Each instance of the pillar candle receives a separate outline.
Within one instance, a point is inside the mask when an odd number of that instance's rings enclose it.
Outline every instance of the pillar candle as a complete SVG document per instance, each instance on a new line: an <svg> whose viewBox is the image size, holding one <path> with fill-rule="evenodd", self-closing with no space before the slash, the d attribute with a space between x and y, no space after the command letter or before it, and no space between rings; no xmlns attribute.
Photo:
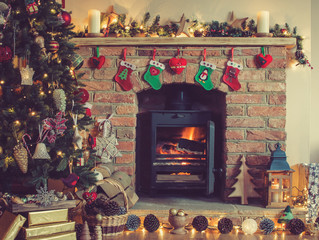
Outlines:
<svg viewBox="0 0 319 240"><path fill-rule="evenodd" d="M257 15L257 33L269 33L269 11L259 11Z"/></svg>
<svg viewBox="0 0 319 240"><path fill-rule="evenodd" d="M90 9L88 12L88 33L100 33L100 11L95 9Z"/></svg>

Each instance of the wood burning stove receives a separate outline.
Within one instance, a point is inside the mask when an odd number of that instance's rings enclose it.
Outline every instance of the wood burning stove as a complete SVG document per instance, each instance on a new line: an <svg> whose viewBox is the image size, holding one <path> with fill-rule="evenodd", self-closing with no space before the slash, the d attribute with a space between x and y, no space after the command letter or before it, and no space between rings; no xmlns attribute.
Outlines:
<svg viewBox="0 0 319 240"><path fill-rule="evenodd" d="M137 115L137 153L136 160L137 190L152 194L159 190L178 189L192 189L203 190L207 195L214 193L214 153L215 131L215 125L213 121L213 113L208 111L194 110L183 110L152 110Z"/></svg>

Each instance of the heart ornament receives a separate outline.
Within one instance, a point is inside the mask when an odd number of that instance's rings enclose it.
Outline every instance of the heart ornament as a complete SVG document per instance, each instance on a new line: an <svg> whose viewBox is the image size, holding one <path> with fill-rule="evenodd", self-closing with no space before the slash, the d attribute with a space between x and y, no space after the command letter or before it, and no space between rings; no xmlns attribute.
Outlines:
<svg viewBox="0 0 319 240"><path fill-rule="evenodd" d="M259 66L259 67L264 68L265 68L271 63L273 59L271 55L268 54L264 56L262 53L258 54L256 57L256 61Z"/></svg>
<svg viewBox="0 0 319 240"><path fill-rule="evenodd" d="M169 62L169 65L173 71L177 74L181 74L186 67L187 63L187 60L183 58L177 58L173 57L175 58L171 58Z"/></svg>
<svg viewBox="0 0 319 240"><path fill-rule="evenodd" d="M150 74L153 76L159 75L160 74L160 70L153 66L151 67L150 68Z"/></svg>
<svg viewBox="0 0 319 240"><path fill-rule="evenodd" d="M91 66L97 68L97 69L101 69L105 62L105 57L103 56L99 56L101 57L92 57L90 58L90 62Z"/></svg>
<svg viewBox="0 0 319 240"><path fill-rule="evenodd" d="M93 203L96 199L97 197L97 193L95 192L84 192L82 195L82 196L87 202L89 204Z"/></svg>

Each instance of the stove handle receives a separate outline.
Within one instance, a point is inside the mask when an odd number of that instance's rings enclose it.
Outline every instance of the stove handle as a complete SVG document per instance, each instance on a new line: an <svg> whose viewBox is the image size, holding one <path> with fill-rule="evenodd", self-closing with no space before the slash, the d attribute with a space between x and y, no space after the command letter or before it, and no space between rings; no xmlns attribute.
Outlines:
<svg viewBox="0 0 319 240"><path fill-rule="evenodd" d="M175 114L171 117L175 119L178 118L183 118L186 116L183 114Z"/></svg>
<svg viewBox="0 0 319 240"><path fill-rule="evenodd" d="M224 170L222 168L218 168L218 169L215 168L211 170L213 171L211 172L216 173L223 173Z"/></svg>

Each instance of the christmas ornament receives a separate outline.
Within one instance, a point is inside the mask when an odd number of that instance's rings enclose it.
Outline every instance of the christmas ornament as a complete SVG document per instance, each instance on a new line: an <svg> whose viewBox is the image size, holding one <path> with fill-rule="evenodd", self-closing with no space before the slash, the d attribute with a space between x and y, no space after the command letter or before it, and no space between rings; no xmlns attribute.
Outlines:
<svg viewBox="0 0 319 240"><path fill-rule="evenodd" d="M55 119L51 118L47 118L42 121L43 127L43 141L47 138L49 143L54 143L56 139L57 136L62 135L67 128L65 124L67 120L68 119L63 118L63 112L58 112L55 117Z"/></svg>
<svg viewBox="0 0 319 240"><path fill-rule="evenodd" d="M160 224L160 223L158 219L155 215L151 214L148 214L145 218L143 224L145 229L149 232L154 232L159 228Z"/></svg>
<svg viewBox="0 0 319 240"><path fill-rule="evenodd" d="M96 48L96 53L93 55L97 55L92 57L89 60L91 66L98 69L101 69L105 62L105 57L103 56L99 56L99 47Z"/></svg>
<svg viewBox="0 0 319 240"><path fill-rule="evenodd" d="M283 213L278 220L278 223L285 223L287 224L290 220L294 218L292 213L291 210L290 206L287 206L284 211Z"/></svg>
<svg viewBox="0 0 319 240"><path fill-rule="evenodd" d="M76 149L82 149L82 144L83 138L79 133L77 122L78 116L78 114L72 114L72 116L74 124L75 130L74 129L73 141L72 141Z"/></svg>
<svg viewBox="0 0 319 240"><path fill-rule="evenodd" d="M12 58L12 53L11 49L7 46L1 46L0 44L0 63L2 62L6 62L11 60Z"/></svg>
<svg viewBox="0 0 319 240"><path fill-rule="evenodd" d="M102 240L102 230L101 226L97 225L94 227L94 239L97 240Z"/></svg>
<svg viewBox="0 0 319 240"><path fill-rule="evenodd" d="M169 215L175 216L176 215L177 215L178 210L174 208L171 208L169 211Z"/></svg>
<svg viewBox="0 0 319 240"><path fill-rule="evenodd" d="M200 232L206 230L208 226L208 221L206 217L201 215L197 216L193 219L192 224L192 225L196 230Z"/></svg>
<svg viewBox="0 0 319 240"><path fill-rule="evenodd" d="M184 210L180 209L177 213L176 215L169 215L168 220L170 224L173 228L174 229L169 232L172 234L182 235L187 234L187 230L185 230L185 226L189 223L188 214L185 213Z"/></svg>
<svg viewBox="0 0 319 240"><path fill-rule="evenodd" d="M53 99L55 104L55 108L56 107L58 111L65 112L66 108L66 97L65 93L63 89L55 89L53 92Z"/></svg>
<svg viewBox="0 0 319 240"><path fill-rule="evenodd" d="M89 204L93 203L97 198L97 193L95 192L84 192L82 195L82 196L87 202Z"/></svg>
<svg viewBox="0 0 319 240"><path fill-rule="evenodd" d="M129 215L125 226L127 230L131 231L135 231L136 230L140 227L141 222L140 218L136 215Z"/></svg>
<svg viewBox="0 0 319 240"><path fill-rule="evenodd" d="M41 205L47 207L45 206L51 205L55 198L54 190L52 190L48 191L47 186L43 186L45 187L41 187L38 189L36 189L37 192L35 201Z"/></svg>
<svg viewBox="0 0 319 240"><path fill-rule="evenodd" d="M208 91L213 89L214 86L210 78L210 76L215 69L216 69L216 66L214 64L207 62L206 61L206 49L204 49L204 54L203 61L200 62L200 66L198 71L194 79L204 87L204 89Z"/></svg>
<svg viewBox="0 0 319 240"><path fill-rule="evenodd" d="M82 57L78 54L73 54L70 58L71 63L71 67L75 69L75 70L79 70L83 65L84 61Z"/></svg>
<svg viewBox="0 0 319 240"><path fill-rule="evenodd" d="M169 65L173 71L177 74L181 74L186 67L187 63L187 60L183 58L177 58L173 57L175 58L171 58L169 62ZM179 55L180 50L178 48L178 54L176 55Z"/></svg>
<svg viewBox="0 0 319 240"><path fill-rule="evenodd" d="M235 91L239 90L241 87L241 85L238 80L238 76L239 72L244 68L241 65L234 62L233 61L233 56L234 48L232 48L231 52L232 56L232 60L227 62L227 65L226 70L223 76L223 81L230 87Z"/></svg>
<svg viewBox="0 0 319 240"><path fill-rule="evenodd" d="M28 167L28 153L22 142L19 142L13 149L13 154L16 161L20 169L24 174L27 173Z"/></svg>
<svg viewBox="0 0 319 240"><path fill-rule="evenodd" d="M243 232L245 232L247 234L253 234L257 231L258 227L257 222L253 219L248 219L244 220L242 224L242 228Z"/></svg>
<svg viewBox="0 0 319 240"><path fill-rule="evenodd" d="M92 116L91 110L93 106L93 105L87 102L82 106L86 109L86 115L90 117Z"/></svg>
<svg viewBox="0 0 319 240"><path fill-rule="evenodd" d="M75 184L76 186L78 179L79 181L79 176L74 173L70 173L68 177L64 178L61 179L65 186L67 186L69 188L75 187Z"/></svg>
<svg viewBox="0 0 319 240"><path fill-rule="evenodd" d="M58 18L60 22L62 25L62 26L66 27L66 26L70 25L71 21L71 14L66 11L62 11L58 16Z"/></svg>
<svg viewBox="0 0 319 240"><path fill-rule="evenodd" d="M223 218L218 221L218 230L223 234L227 234L231 232L233 228L233 222L228 218Z"/></svg>
<svg viewBox="0 0 319 240"><path fill-rule="evenodd" d="M40 35L39 34L38 32L34 30L33 32L34 38L35 43L39 46L41 50L41 54L46 57L47 57L47 55L45 45L44 37Z"/></svg>
<svg viewBox="0 0 319 240"><path fill-rule="evenodd" d="M190 20L185 18L184 14L183 14L179 22L173 22L171 23L175 23L179 24L179 26L175 36L176 36L176 37L181 35L185 36L190 37L189 29L192 24L193 26L193 22L189 21Z"/></svg>
<svg viewBox="0 0 319 240"><path fill-rule="evenodd" d="M114 201L109 201L108 203L104 204L103 211L106 216L112 216L119 215L120 211L120 207L118 203Z"/></svg>
<svg viewBox="0 0 319 240"><path fill-rule="evenodd" d="M295 218L294 218L290 220L287 225L287 229L293 234L298 235L305 231L305 225L302 220Z"/></svg>
<svg viewBox="0 0 319 240"><path fill-rule="evenodd" d="M42 126L39 126L39 141L36 147L35 148L34 155L33 153L32 159L45 159L50 160L51 158L49 154L48 153L47 148L43 142L46 136L46 133L44 136L43 133L44 133L43 128Z"/></svg>
<svg viewBox="0 0 319 240"><path fill-rule="evenodd" d="M79 88L75 93L74 91L74 95L76 95L78 97L77 95L79 95L80 99L79 98L79 102L83 104L87 102L88 101L90 96L88 91L87 90L83 88Z"/></svg>
<svg viewBox="0 0 319 240"><path fill-rule="evenodd" d="M260 230L262 230L265 235L267 235L271 233L274 229L275 226L273 221L270 219L266 218L262 220L259 225Z"/></svg>
<svg viewBox="0 0 319 240"><path fill-rule="evenodd" d="M256 56L256 61L258 66L262 68L266 68L272 61L273 60L272 56L268 54L266 56L264 53L264 47L261 48L262 53L261 53L257 55Z"/></svg>
<svg viewBox="0 0 319 240"><path fill-rule="evenodd" d="M38 8L38 4L36 0L25 0L26 9L29 15L33 15L37 14L39 10Z"/></svg>
<svg viewBox="0 0 319 240"><path fill-rule="evenodd" d="M7 19L10 14L10 10L8 5L3 2L0 2L0 25L5 25L7 21ZM7 16L6 18L4 17Z"/></svg>
<svg viewBox="0 0 319 240"><path fill-rule="evenodd" d="M185 211L183 209L179 209L176 215L177 216L185 216Z"/></svg>
<svg viewBox="0 0 319 240"><path fill-rule="evenodd" d="M58 41L54 40L53 36L51 40L49 43L49 45L48 50L53 53L54 53L58 52L59 48L59 44Z"/></svg>
<svg viewBox="0 0 319 240"><path fill-rule="evenodd" d="M21 85L32 85L33 83L33 77L35 70L34 72L33 68L30 68L28 64L25 68L21 68L20 70L21 80Z"/></svg>
<svg viewBox="0 0 319 240"><path fill-rule="evenodd" d="M154 49L153 54L153 60L151 60L147 71L144 75L144 80L148 82L151 86L153 89L158 90L160 89L162 85L159 78L160 73L165 69L165 67L162 63L155 61L156 49Z"/></svg>
<svg viewBox="0 0 319 240"><path fill-rule="evenodd" d="M121 61L120 64L120 68L119 68L117 73L115 76L115 81L121 86L123 90L127 91L131 90L133 86L130 79L131 74L135 69L136 71L136 66L126 61L126 54L127 50L125 47L124 52L124 61Z"/></svg>

